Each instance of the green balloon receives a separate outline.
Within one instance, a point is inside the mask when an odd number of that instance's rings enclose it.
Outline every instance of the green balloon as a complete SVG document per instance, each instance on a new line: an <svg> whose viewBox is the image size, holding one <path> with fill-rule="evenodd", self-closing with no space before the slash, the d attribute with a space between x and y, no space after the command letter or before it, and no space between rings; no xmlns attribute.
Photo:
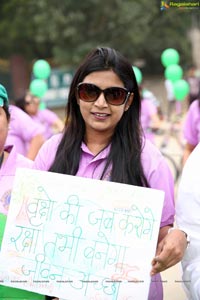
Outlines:
<svg viewBox="0 0 200 300"><path fill-rule="evenodd" d="M183 79L181 79L177 81L173 84L173 89L176 100L180 101L184 100L184 98L188 95L189 91L190 90L189 85L187 81Z"/></svg>
<svg viewBox="0 0 200 300"><path fill-rule="evenodd" d="M33 68L33 73L36 78L41 79L46 79L50 76L51 70L49 63L46 61L41 59L39 60L38 60L34 63Z"/></svg>
<svg viewBox="0 0 200 300"><path fill-rule="evenodd" d="M137 84L140 85L142 81L142 76L143 78L142 73L138 67L134 66L133 65L133 70L136 78Z"/></svg>
<svg viewBox="0 0 200 300"><path fill-rule="evenodd" d="M166 49L162 52L161 57L161 61L164 67L168 67L169 65L178 64L179 62L179 57L180 59L178 51L172 48L167 48L169 49Z"/></svg>
<svg viewBox="0 0 200 300"><path fill-rule="evenodd" d="M44 101L41 101L39 105L39 109L42 110L46 109L46 105Z"/></svg>
<svg viewBox="0 0 200 300"><path fill-rule="evenodd" d="M182 78L183 74L183 70L182 69L179 65L175 64L168 66L165 70L164 74L166 79L168 79L172 81L173 82L174 82Z"/></svg>
<svg viewBox="0 0 200 300"><path fill-rule="evenodd" d="M48 88L47 84L44 80L40 79L35 79L30 83L30 87L29 88L31 93L36 96L40 98L43 97L46 92Z"/></svg>

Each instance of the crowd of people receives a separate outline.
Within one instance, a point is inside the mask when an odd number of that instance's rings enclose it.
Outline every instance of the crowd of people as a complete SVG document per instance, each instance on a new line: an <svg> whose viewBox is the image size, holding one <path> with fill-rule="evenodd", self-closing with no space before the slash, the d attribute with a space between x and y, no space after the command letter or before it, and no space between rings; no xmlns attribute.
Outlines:
<svg viewBox="0 0 200 300"><path fill-rule="evenodd" d="M64 123L56 114L48 109L39 110L39 99L26 90L23 96L17 99L10 106L7 92L3 85L0 85L0 213L6 215L9 209L10 199L15 172L18 167L26 167L39 170L128 184L148 188L162 190L165 194L156 251L155 255L152 259L151 279L148 300L163 300L163 287L160 273L181 261L183 265L183 282L187 281L186 288L189 299L200 300L200 285L198 259L198 247L200 239L198 233L199 225L198 210L199 212L198 167L200 146L196 146L200 140L200 98L195 99L189 108L184 127L184 136L186 140L184 159L184 168L181 180L177 207L174 191L174 181L169 167L165 159L155 144L149 129L160 127L160 121L156 107L141 90L137 83L131 63L120 53L112 48L100 47L94 49L89 53L77 69L72 81L66 106L66 114ZM12 288L6 288L0 285L0 298L9 298L9 292ZM44 299L41 294L34 297L24 296L22 290L21 299ZM174 225L177 216L177 226ZM47 295L46 299L53 299ZM66 293L66 299L70 296Z"/></svg>

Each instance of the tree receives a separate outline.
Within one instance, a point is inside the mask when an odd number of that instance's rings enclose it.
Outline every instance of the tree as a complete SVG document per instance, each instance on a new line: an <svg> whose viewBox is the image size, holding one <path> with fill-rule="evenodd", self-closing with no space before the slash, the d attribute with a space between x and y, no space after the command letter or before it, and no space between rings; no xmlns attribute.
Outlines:
<svg viewBox="0 0 200 300"><path fill-rule="evenodd" d="M164 12L160 12L160 1L154 0L150 1L146 0L84 0L86 1L78 0L42 0L38 1L32 0L1 0L0 9L0 37L1 41L0 54L1 57L8 58L14 53L25 56L28 60L32 60L40 58L49 58L54 64L70 66L74 66L78 64L83 57L90 49L99 45L104 45L113 47L119 50L134 62L137 58L145 58L147 71L160 71L162 67L160 63L160 55L165 48L172 47L177 49L184 60L192 61L192 56L191 45L187 35L188 30L191 26L191 12L178 9L170 9Z"/></svg>

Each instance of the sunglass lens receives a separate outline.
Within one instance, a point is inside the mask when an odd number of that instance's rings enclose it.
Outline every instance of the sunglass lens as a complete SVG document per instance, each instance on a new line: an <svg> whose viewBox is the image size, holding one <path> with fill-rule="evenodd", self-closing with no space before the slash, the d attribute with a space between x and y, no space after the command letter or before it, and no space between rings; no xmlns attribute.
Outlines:
<svg viewBox="0 0 200 300"><path fill-rule="evenodd" d="M78 90L79 98L84 101L95 101L98 97L100 93L99 89L94 85L90 84L81 84L78 88Z"/></svg>
<svg viewBox="0 0 200 300"><path fill-rule="evenodd" d="M105 94L107 101L111 104L116 105L120 105L124 103L127 93L124 89L115 87L114 88L110 88L106 89L105 93L106 95Z"/></svg>

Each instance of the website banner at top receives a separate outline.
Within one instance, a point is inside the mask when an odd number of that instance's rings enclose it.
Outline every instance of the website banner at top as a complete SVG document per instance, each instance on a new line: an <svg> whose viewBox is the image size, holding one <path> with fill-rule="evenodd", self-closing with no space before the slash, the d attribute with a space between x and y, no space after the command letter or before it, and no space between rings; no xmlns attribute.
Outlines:
<svg viewBox="0 0 200 300"><path fill-rule="evenodd" d="M164 0L166 1L161 1L161 10L166 10L171 8L188 9L200 9L200 1L194 0L177 0L173 1L169 0Z"/></svg>

